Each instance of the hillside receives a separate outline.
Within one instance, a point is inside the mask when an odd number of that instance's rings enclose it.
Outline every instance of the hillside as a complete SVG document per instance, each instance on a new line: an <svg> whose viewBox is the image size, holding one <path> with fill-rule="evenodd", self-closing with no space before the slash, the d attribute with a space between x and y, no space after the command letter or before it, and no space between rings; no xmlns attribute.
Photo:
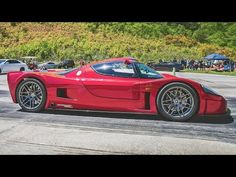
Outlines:
<svg viewBox="0 0 236 177"><path fill-rule="evenodd" d="M96 60L113 57L131 56L139 59L144 62L161 59L163 60L176 59L200 59L209 54L215 52L227 55L232 59L236 60L236 23L129 23L51 23L25 23L6 23L0 22L0 58L19 58L25 56L37 56L40 61L47 60L60 60L66 58L92 60Z"/></svg>

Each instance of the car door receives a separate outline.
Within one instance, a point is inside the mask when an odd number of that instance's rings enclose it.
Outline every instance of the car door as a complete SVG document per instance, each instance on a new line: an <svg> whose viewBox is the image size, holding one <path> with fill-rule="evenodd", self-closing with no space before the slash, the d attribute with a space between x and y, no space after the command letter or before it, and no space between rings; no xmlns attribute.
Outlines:
<svg viewBox="0 0 236 177"><path fill-rule="evenodd" d="M11 71L11 65L10 60L9 60L5 61L5 62L2 67L2 72L7 72Z"/></svg>
<svg viewBox="0 0 236 177"><path fill-rule="evenodd" d="M83 79L83 83L86 88L89 92L95 96L99 97L108 98L119 99L138 100L140 96L140 95L139 91L140 87L139 81L141 80L137 77L137 74L134 67L132 63L128 64L125 64L124 61L115 61L110 62L107 62L103 63L95 64L88 68L87 69L85 74L85 78Z"/></svg>
<svg viewBox="0 0 236 177"><path fill-rule="evenodd" d="M22 66L22 63L17 60L11 60L11 66L10 64L11 70L12 71L19 71Z"/></svg>
<svg viewBox="0 0 236 177"><path fill-rule="evenodd" d="M8 64L9 62L8 66L7 64L8 72L11 71L19 71L20 66L20 62L16 60L8 60Z"/></svg>

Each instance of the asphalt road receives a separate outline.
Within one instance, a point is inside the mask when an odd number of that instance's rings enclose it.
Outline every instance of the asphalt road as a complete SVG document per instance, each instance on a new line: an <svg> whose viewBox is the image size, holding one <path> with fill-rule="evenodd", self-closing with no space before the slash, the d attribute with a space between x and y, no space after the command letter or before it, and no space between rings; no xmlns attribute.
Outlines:
<svg viewBox="0 0 236 177"><path fill-rule="evenodd" d="M199 117L192 121L183 123L164 121L161 116L156 116L105 112L85 111L48 110L41 113L30 113L22 112L20 108L17 104L13 104L9 94L6 78L6 75L0 75L0 154L236 154L236 125L235 121L236 115L236 77L230 76L223 76L203 74L183 73L177 73L177 76L190 78L212 87L215 90L224 96L228 101L228 106L231 111L230 116L206 117Z"/></svg>

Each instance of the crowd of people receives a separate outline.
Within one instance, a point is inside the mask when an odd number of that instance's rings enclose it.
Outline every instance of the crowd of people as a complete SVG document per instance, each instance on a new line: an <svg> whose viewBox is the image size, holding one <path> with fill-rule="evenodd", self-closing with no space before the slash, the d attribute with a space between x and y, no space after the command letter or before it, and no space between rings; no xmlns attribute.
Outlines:
<svg viewBox="0 0 236 177"><path fill-rule="evenodd" d="M206 67L206 62L202 60L181 60L180 62L183 66L185 69L196 70L204 70Z"/></svg>
<svg viewBox="0 0 236 177"><path fill-rule="evenodd" d="M173 60L173 62L181 63L184 68L184 69L195 70L205 70L222 71L234 71L235 67L235 62L231 60L213 60L209 61L203 60L192 60L194 59L188 60L190 59L186 60L183 59L178 61L177 60Z"/></svg>

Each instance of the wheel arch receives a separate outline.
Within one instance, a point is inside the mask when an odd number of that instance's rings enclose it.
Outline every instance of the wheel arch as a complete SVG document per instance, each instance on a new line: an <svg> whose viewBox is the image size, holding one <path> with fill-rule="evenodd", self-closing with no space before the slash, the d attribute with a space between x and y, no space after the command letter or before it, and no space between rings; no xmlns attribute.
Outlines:
<svg viewBox="0 0 236 177"><path fill-rule="evenodd" d="M156 91L155 100L155 104L157 113L159 114L159 112L157 104L157 98L161 90L166 86L170 84L178 83L185 84L194 90L197 95L197 98L199 103L197 109L197 113L198 113L200 108L201 102L200 95L196 88L190 83L186 81L174 80L176 81L171 81L164 84L157 90L159 91Z"/></svg>
<svg viewBox="0 0 236 177"><path fill-rule="evenodd" d="M27 77L22 77L18 82L17 86L15 90L16 103L18 103L17 96L16 97L17 91L17 90L19 86L23 81L32 79L36 80L42 84L44 86L45 90L46 98L46 103L47 101L47 93L48 95L46 85L44 81L42 81L42 79L37 78L39 77L29 76L25 76Z"/></svg>

